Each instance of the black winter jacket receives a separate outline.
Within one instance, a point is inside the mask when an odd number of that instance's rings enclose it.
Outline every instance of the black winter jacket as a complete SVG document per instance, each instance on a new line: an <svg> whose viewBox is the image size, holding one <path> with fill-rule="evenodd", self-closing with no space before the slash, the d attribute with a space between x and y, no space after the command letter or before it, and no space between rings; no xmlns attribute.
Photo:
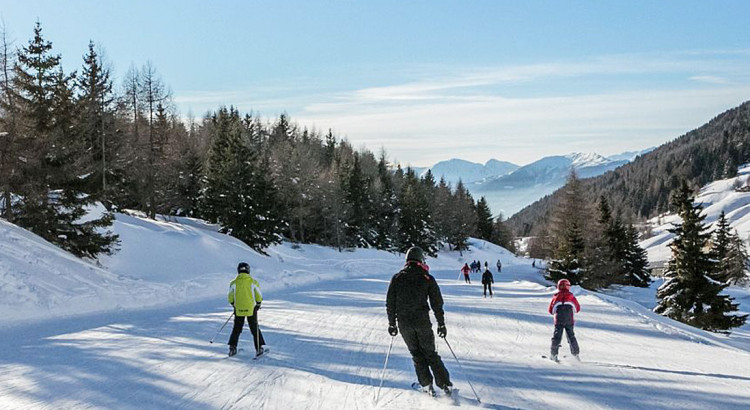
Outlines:
<svg viewBox="0 0 750 410"><path fill-rule="evenodd" d="M429 311L431 306L439 326L444 324L443 297L434 277L416 263L409 262L403 269L392 277L387 294L386 307L389 325L395 325L398 319L399 325L417 325L430 326Z"/></svg>
<svg viewBox="0 0 750 410"><path fill-rule="evenodd" d="M484 284L494 283L494 278L492 274L489 269L486 269L483 274L481 283Z"/></svg>

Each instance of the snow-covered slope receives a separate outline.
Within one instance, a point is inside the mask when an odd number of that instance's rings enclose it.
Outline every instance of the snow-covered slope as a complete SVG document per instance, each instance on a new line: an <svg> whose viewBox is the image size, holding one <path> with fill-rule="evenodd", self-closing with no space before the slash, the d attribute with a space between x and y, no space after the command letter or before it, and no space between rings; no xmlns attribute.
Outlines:
<svg viewBox="0 0 750 410"><path fill-rule="evenodd" d="M161 298L173 298L177 287L140 281L135 278L115 274L83 261L47 242L41 238L0 218L0 324L24 319L59 317L63 315L126 308L142 307L157 304Z"/></svg>
<svg viewBox="0 0 750 410"><path fill-rule="evenodd" d="M291 409L330 408L389 409L450 408L455 404L443 399L434 400L408 387L415 378L411 358L400 337L388 337L384 301L389 279L403 264L403 256L367 249L340 252L319 246L282 244L269 249L269 256L260 255L197 220L154 221L118 214L115 230L123 238L122 252L103 261L115 274L77 260L7 222L0 225L2 299L0 319L0 408L126 408L153 409L278 408ZM548 352L552 326L546 307L553 291L529 261L485 241L472 240L469 253L444 252L427 261L444 294L449 343L461 363L460 367L443 340L435 342L451 374L462 407L542 409L621 408L742 409L750 399L750 332L747 325L727 337L697 330L651 313L648 308L617 296L631 292L626 288L607 295L574 289L583 307L575 325L584 360L580 363L564 356L560 365L540 357ZM238 260L248 260L265 293L259 320L271 353L256 362L249 355L249 332L244 332L239 344L246 349L231 360L225 356L229 326L220 333L215 344L208 343L230 314L224 293ZM483 298L476 274L469 285L458 277L461 264L475 259L493 264L500 258L504 271L495 274L495 298ZM394 341L379 401L375 400L389 342ZM97 302L100 313L80 315ZM36 313L13 316L15 311L28 309ZM470 386L474 387L483 403L477 402ZM647 290L641 290L639 299L647 300ZM115 305L112 300L133 302Z"/></svg>
<svg viewBox="0 0 750 410"><path fill-rule="evenodd" d="M280 272L296 265L296 276L328 277L297 286L274 286L277 277L267 272L261 280L265 298L259 321L271 351L265 359L252 361L248 349L249 332L243 333L239 346L247 349L234 358L226 359L226 328L213 345L207 342L230 314L222 294L211 300L134 312L129 311L20 325L0 330L0 408L189 408L193 409L246 408L322 409L327 408L392 409L454 408L452 401L432 399L408 388L415 378L412 361L400 337L389 338L383 303L390 275L401 265L402 257L369 250L340 253L317 247L280 245L266 261ZM548 352L552 325L546 310L552 291L526 259L517 259L503 249L481 241L472 241L472 250L461 256L450 251L428 261L444 293L448 339L462 366L458 365L444 341L435 341L458 392L458 405L468 408L511 408L534 409L629 408L742 409L750 399L748 338L719 336L695 330L649 313L648 309L616 297L574 289L583 307L575 326L584 359L579 363L566 356L559 365L540 357ZM457 279L459 264L476 259L492 263L499 257L504 263L503 273L495 273L495 298L483 298L475 276L471 286ZM390 340L394 341L379 400L374 402ZM476 402L471 386L475 388L483 403Z"/></svg>
<svg viewBox="0 0 750 410"><path fill-rule="evenodd" d="M253 273L266 282L266 288L275 289L298 285L347 274L353 270L345 261L378 259L391 261L392 266L398 266L399 256L372 250L339 253L329 248L311 245L304 246L301 251L292 252L289 243L267 249L268 256L261 255L233 237L219 233L215 227L193 219L155 220L117 213L112 229L121 238L120 250L111 256L101 256L98 266L76 258L35 235L0 218L0 326L21 320L40 319L76 314L158 306L188 302L224 294L228 283L234 276L238 262L247 261L253 268ZM341 270L328 270L323 268L334 257L340 261Z"/></svg>
<svg viewBox="0 0 750 410"><path fill-rule="evenodd" d="M732 228L736 229L747 245L750 240L750 192L742 192L735 190L736 186L745 185L750 175L750 165L744 165L739 170L738 177L713 182L703 187L695 198L695 203L702 203L706 217L705 222L711 224L717 221L721 212L724 211ZM668 246L674 235L668 232L674 222L679 222L679 217L671 213L653 218L648 222L651 229L651 236L640 243L648 253L649 261L655 265L661 265L670 259L671 252Z"/></svg>

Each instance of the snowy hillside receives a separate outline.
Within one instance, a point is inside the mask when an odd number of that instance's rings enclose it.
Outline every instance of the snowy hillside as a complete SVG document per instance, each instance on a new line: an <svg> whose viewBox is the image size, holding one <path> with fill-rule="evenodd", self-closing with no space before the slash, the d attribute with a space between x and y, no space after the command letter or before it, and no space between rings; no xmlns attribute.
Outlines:
<svg viewBox="0 0 750 410"><path fill-rule="evenodd" d="M750 163L740 168L737 177L713 182L703 187L695 198L695 202L703 205L706 223L712 224L718 220L720 213L724 211L731 227L737 230L741 238L745 241L747 246L750 242L750 192L738 192L734 186L745 185L750 175ZM668 214L648 220L653 235L641 242L641 246L648 251L648 260L653 264L660 265L669 260L671 254L668 246L673 236L668 230L672 227L672 222L679 222L679 216Z"/></svg>
<svg viewBox="0 0 750 410"><path fill-rule="evenodd" d="M116 274L82 263L8 223L0 225L2 300L0 319L0 408L27 409L129 408L150 409L177 408L391 409L450 408L455 404L443 399L433 399L409 388L415 378L412 362L400 336L395 338L379 401L374 401L389 344L384 302L388 280L403 264L403 256L367 249L341 252L317 246L281 244L269 250L269 256L259 255L198 221L156 222L118 214L115 229L123 241L121 253L103 261ZM444 293L448 341L462 364L458 365L442 339L436 344L458 390L458 404L463 407L540 409L629 408L742 409L750 399L750 332L747 325L728 337L697 330L651 313L649 309L620 297L574 289L583 307L576 324L583 362L565 356L558 365L540 357L548 353L552 324L546 308L553 291L527 259L519 258L496 246L474 239L469 253L444 252L428 262ZM234 358L226 358L226 327L213 345L208 343L230 314L224 292L238 260L248 260L265 293L259 322L271 350L267 357L254 361L248 351L249 332L243 332L239 347L247 349ZM457 279L462 262L476 259L493 265L498 258L503 262L503 273L495 273L495 298L483 298L476 274L469 285ZM475 388L483 403L477 403L469 383ZM67 316L89 310L100 313ZM18 316L19 309L36 311Z"/></svg>

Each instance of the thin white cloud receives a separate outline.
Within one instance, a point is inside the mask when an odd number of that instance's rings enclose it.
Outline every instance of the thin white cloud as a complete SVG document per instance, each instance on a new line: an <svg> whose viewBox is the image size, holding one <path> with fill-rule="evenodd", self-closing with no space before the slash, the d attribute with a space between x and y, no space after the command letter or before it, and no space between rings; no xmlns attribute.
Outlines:
<svg viewBox="0 0 750 410"><path fill-rule="evenodd" d="M699 82L714 84L720 84L725 85L731 82L726 78L721 77L717 76L707 75L700 76L693 76L689 79Z"/></svg>
<svg viewBox="0 0 750 410"><path fill-rule="evenodd" d="M288 86L275 92L271 87L260 92L192 93L178 100L192 103L229 104L263 111L284 109L302 125L335 130L356 145L365 144L372 149L383 147L395 158L418 165L430 165L432 161L458 156L479 162L494 158L524 163L545 155L563 154L575 151L627 151L658 145L704 123L717 114L750 98L750 51L717 51L602 56L583 61L480 68L430 67L421 74L411 73L418 80L377 87L366 86L346 92L307 89L299 92Z"/></svg>

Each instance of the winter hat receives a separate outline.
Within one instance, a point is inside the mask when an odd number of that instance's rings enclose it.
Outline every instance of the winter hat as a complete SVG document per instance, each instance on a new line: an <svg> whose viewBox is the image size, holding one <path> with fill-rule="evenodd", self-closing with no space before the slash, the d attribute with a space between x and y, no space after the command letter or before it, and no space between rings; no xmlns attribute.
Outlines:
<svg viewBox="0 0 750 410"><path fill-rule="evenodd" d="M560 279L557 284L557 289L560 290L564 290L562 289L569 290L571 286L571 285L569 280L567 279Z"/></svg>
<svg viewBox="0 0 750 410"><path fill-rule="evenodd" d="M240 262L238 265L237 269L238 273L248 273L250 272L250 268L248 263L244 262Z"/></svg>
<svg viewBox="0 0 750 410"><path fill-rule="evenodd" d="M425 262L424 252L423 251L420 247L414 246L410 248L409 248L406 253L406 261L415 261L423 263Z"/></svg>

